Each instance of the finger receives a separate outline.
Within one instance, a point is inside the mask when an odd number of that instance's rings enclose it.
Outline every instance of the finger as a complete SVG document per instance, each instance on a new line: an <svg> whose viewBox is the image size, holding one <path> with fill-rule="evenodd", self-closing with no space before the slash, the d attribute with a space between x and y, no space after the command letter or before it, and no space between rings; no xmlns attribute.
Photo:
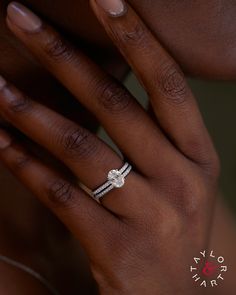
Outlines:
<svg viewBox="0 0 236 295"><path fill-rule="evenodd" d="M84 55L72 47L60 36L38 18L21 5L11 4L8 9L8 26L56 77L92 112L96 115L108 133L126 156L144 173L149 173L153 165L154 159L161 164L171 157L174 149L167 139L130 94L113 79L107 75ZM161 151L165 151L166 157L161 157ZM152 149L154 145L157 149Z"/></svg>
<svg viewBox="0 0 236 295"><path fill-rule="evenodd" d="M46 165L36 158L13 138L9 133L4 130L0 129L0 161L34 194L49 208L53 211L68 228L80 241L85 248L90 250L94 250L94 241L95 237L100 237L96 239L96 247L103 247L106 239L105 234L107 231L107 225L105 229L104 219L112 227L118 221L115 217L87 196L85 192L68 180Z"/></svg>
<svg viewBox="0 0 236 295"><path fill-rule="evenodd" d="M204 124L196 102L187 84L183 73L173 59L165 50L139 17L129 5L122 0L111 1L107 0L91 0L90 2L95 13L107 32L133 69L146 89L150 96L154 111L162 127L180 151L190 158L198 162L203 163L209 160L209 151L213 151L213 147L209 136Z"/></svg>
<svg viewBox="0 0 236 295"><path fill-rule="evenodd" d="M119 156L96 136L73 122L52 110L38 103L31 100L14 87L1 78L0 97L0 113L5 119L37 143L45 148L66 164L83 183L89 188L94 189L106 180L107 171L116 168L120 168L123 162Z"/></svg>
<svg viewBox="0 0 236 295"><path fill-rule="evenodd" d="M107 176L109 171L115 169L120 169L123 165L123 160L109 147L98 138L87 130L83 128L44 106L31 100L14 87L1 78L0 81L0 115L5 119L25 134L35 142L42 146L67 165L79 180L87 187L91 190L95 190L107 181ZM119 189L113 190L105 196L102 204L108 209L117 214L127 215L134 214L138 211L132 203L141 205L143 201L140 203L141 196L134 194L130 194L130 191L137 187L136 183L142 184L139 175L133 171L129 175L125 186ZM128 193L130 195L129 200L124 200Z"/></svg>

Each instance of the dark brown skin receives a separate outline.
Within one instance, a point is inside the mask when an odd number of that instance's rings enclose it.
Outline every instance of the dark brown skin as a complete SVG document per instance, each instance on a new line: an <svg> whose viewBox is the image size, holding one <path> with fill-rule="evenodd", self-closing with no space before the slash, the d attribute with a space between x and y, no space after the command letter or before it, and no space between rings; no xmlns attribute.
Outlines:
<svg viewBox="0 0 236 295"><path fill-rule="evenodd" d="M190 266L193 256L209 245L210 229L213 205L217 190L217 181L219 173L219 165L218 158L203 122L195 100L179 67L132 9L129 5L126 13L118 18L111 17L91 0L93 10L111 38L135 72L147 91L156 117L161 127L156 124L121 85L92 62L83 54L69 45L50 27L44 23L35 31L21 30L15 14L9 9L7 22L10 29L55 77L88 109L93 113L135 168L129 176L125 187L119 190L114 190L104 197L101 206L95 202L80 188L60 173L32 155L10 135L4 131L0 132L7 143L1 152L1 159L9 168L46 206L50 208L80 241L89 258L91 268L101 294L191 294L199 294L199 290L194 288L188 269L181 261L182 256ZM23 133L62 161L83 184L92 189L104 182L107 172L113 168L122 166L122 160L117 154L90 132L59 114L27 97L12 85L3 81L1 89L0 112L4 118ZM141 140L139 138L148 138L148 143Z"/></svg>
<svg viewBox="0 0 236 295"><path fill-rule="evenodd" d="M130 143L130 155L127 143L127 138L120 136L121 131L126 130L126 124L122 129L122 125L117 126L117 134L110 133L118 143L121 149L134 163L137 168L137 172L130 177L130 182L140 180L139 196L134 192L132 187L127 185L123 194L114 192L104 200L104 206L120 217L114 220L115 226L121 227L122 231L116 228L111 228L108 232L115 232L115 237L108 237L104 236L104 241L100 241L103 246L103 242L110 244L108 251L110 251L110 245L114 245L112 249L116 246L117 251L122 250L119 258L124 256L124 261L132 267L134 259L136 267L140 262L141 270L145 269L147 273L151 271L151 276L139 280L143 286L139 286L136 283L132 284L132 279L129 279L129 276L139 276L139 272L133 274L132 272L128 273L124 272L122 265L119 265L120 259L117 260L116 274L110 275L109 280L111 285L104 285L104 277L107 284L107 274L114 271L114 263L116 259L111 252L111 256L101 253L96 249L90 253L90 249L99 233L95 231L92 234L91 231L95 229L94 222L99 223L99 219L93 220L88 220L87 215L89 209L92 213L88 216L92 216L97 212L103 212L101 216L95 215L99 218L105 214L102 210L108 212L104 209L100 209L86 197L82 191L77 200L78 187L76 187L75 197L66 201L68 198L65 199L63 194L63 202L58 205L58 197L54 195L54 191L48 187L45 187L46 193L37 187L33 185L32 173L35 173L35 179L40 180L40 175L42 175L42 171L46 171L47 175L53 177L53 182L59 180L55 179L58 173L44 166L37 160L31 156L27 152L23 150L23 161L26 155L27 165L23 165L23 169L17 169L17 176L48 206L54 210L57 214L75 235L76 237L80 239L93 261L92 265L102 294L117 294L123 294L135 292L137 294L136 287L139 292L142 287L146 290L146 284L153 286L151 292L157 288L158 294L173 294L180 286L180 294L189 294L188 288L192 291L192 281L186 280L186 284L179 286L181 276L185 279L187 275L184 270L180 277L176 275L175 269L178 262L178 257L184 256L187 264L197 250L207 244L206 236L209 237L209 232L207 226L210 220L213 199L215 195L217 174L218 176L217 159L215 156L215 152L206 133L204 126L202 126L201 119L189 90L184 91L184 95L181 94L183 90L181 85L185 85L182 75L175 76L180 70L174 71L174 80L171 79L170 84L174 81L180 86L180 97L178 96L176 101L172 95L175 89L169 93L165 93L166 87L169 89L169 85L165 82L169 75L164 79L160 79L160 82L164 82L163 92L159 93L149 85L153 80L148 77L153 74L148 67L143 69L143 64L148 65L148 59L141 65L137 64L139 58L135 58L136 54L132 51L133 57L127 48L126 56L129 62L132 60L132 64L142 78L148 84L146 90L150 93L154 108L158 97L158 109L156 112L156 116L161 119L163 125L169 136L177 143L177 148L173 148L167 139L163 138L164 147L162 147L166 156L168 163L170 160L173 170L171 174L170 166L165 163L158 153L153 155L155 159L150 158L150 165L145 157L143 165L136 163L136 159L140 158L140 151L134 149L135 143ZM24 39L24 35L12 25L11 28L24 43L41 61L45 66L50 68L55 76L72 91L82 104L83 104L98 116L102 124L109 129L109 125L111 119L107 113L108 107L106 103L102 106L97 106L97 109L94 105L88 104L91 99L91 94L86 87L83 89L73 89L68 84L68 80L78 79L78 73L81 80L84 75L85 86L93 78L90 76L86 76L80 69L76 69L72 62L71 66L75 71L76 75L71 76L65 80L62 69L51 56L47 56L42 50L40 40L32 36L32 39ZM95 187L103 181L107 170L121 164L120 159L111 157L105 157L107 159L104 162L107 167L102 167L103 173L100 180L96 177L97 184L91 177L87 164L92 162L95 166L95 161L90 159L84 160L80 157L79 167L72 168L70 161L65 163L74 171L75 175L90 187ZM18 113L14 113L8 117L4 111L4 104L0 107L4 117L14 125L17 124L17 126L22 132L48 149L60 159L64 154L62 149L62 154L56 154L55 150L56 146L49 147L46 137L43 143L38 129L25 130L24 125L24 114ZM150 121L144 112L140 112L140 120L133 121L134 127L141 122L144 130L142 132L151 140L153 137L154 142L150 146L151 152L146 155L153 154L153 146L157 147L156 141L162 146L162 141L157 140L159 131L154 136L152 131L157 129L155 125L143 124L144 121ZM2 152L4 162L12 170L20 165L15 163L20 156L22 147L15 143ZM138 115L140 111L138 111L137 105L133 103L126 105L126 101L124 106L118 104L118 113L116 108L112 116L130 116L132 121L132 114ZM186 126L186 116L185 112L180 104L176 104L180 98L185 100L186 95L187 106L191 109L187 112L192 113L190 122L191 126L195 126L195 128L189 128L182 133L183 126ZM155 58L158 53L158 57L154 60L159 60L159 51L163 52L164 57L166 53L160 48L159 41L155 40L150 45L150 50ZM199 145L199 150L193 152L191 148L185 147L185 138L188 141L190 135L196 138L195 144ZM16 79L18 75L11 75L12 80L17 80L17 85L22 89L27 88L27 94L31 91L24 82ZM150 251L160 253L155 257L158 263L154 264L154 269L150 268L150 258L153 263L153 255L146 257L145 253L150 253ZM133 253L134 257L130 257L127 252L123 253L122 247L122 243L131 248L136 249ZM163 254L165 246L161 245L161 240L166 241L168 236L169 247L167 252ZM38 119L32 115L31 121L32 125L27 120L27 126L37 126L38 122L34 120ZM193 227L200 234L196 240L192 239L192 231ZM174 231L174 234L180 233L179 237L181 241L176 242L176 236L171 234L173 241L169 240L170 233ZM51 120L51 116L46 117L44 111L40 117L43 125L44 119ZM170 174L176 177L176 181L171 180L173 187L170 187L169 182ZM146 239L153 243L144 243L138 239L147 235ZM198 178L201 189L193 187L193 184ZM101 228L102 234L107 232L107 223ZM101 261L95 257L100 256L107 257L107 261ZM151 232L146 233L146 228L144 229L143 224L146 226L150 225ZM119 108L128 107L129 112L121 112ZM168 265L167 276L165 272L163 261ZM123 197L131 203L131 204L120 201ZM205 208L203 213L199 215L199 208ZM37 77L38 69L36 66L33 71ZM109 218L106 214L106 222L111 218L114 216L109 214ZM185 167L183 176L179 171L179 168L183 169ZM149 175L150 169L155 171L154 175ZM27 175L30 175L31 182L26 181ZM80 150L76 150L76 157L81 154ZM193 216L197 216L192 225L188 224L192 222ZM202 154L207 156L207 162L202 158ZM150 203L145 199L148 194L150 197ZM96 69L100 74L98 77L104 76L100 70ZM157 79L163 73L157 72ZM143 215L143 211L148 213L144 219ZM135 248L136 244L141 245L140 249ZM140 143L140 133L136 140ZM74 209L72 211L70 206L73 202ZM168 285L169 279L171 282L171 290ZM125 221L129 222L127 226L122 223ZM201 128L196 128L197 124L201 124ZM203 138L203 142L199 143L199 138ZM142 154L144 149L141 145L140 149ZM48 199L48 190L50 191L50 200ZM173 259L173 251L176 251L175 255L175 259ZM77 107L74 114L78 116ZM189 188L192 194L189 199ZM127 234L130 237L128 242L126 238ZM131 285L124 285L125 282L129 282ZM196 203L193 207L192 203L193 199ZM170 224L166 224L166 220L170 220ZM178 195L172 193L171 191L178 192ZM116 45L122 48L122 43ZM137 154L136 158L132 159L136 152ZM140 251L146 258L140 256ZM157 184L156 177L160 178ZM127 22L132 22L131 17ZM90 175L85 175L87 170ZM114 239L119 242L120 244L114 242ZM221 66L217 69L221 72ZM47 93L47 97L53 97ZM150 182L150 176L154 179ZM44 180L42 178L42 185L44 185ZM85 234L85 230L89 232L89 234ZM155 241L155 237L158 237L158 241ZM163 135L160 131L161 140ZM115 89L120 88L119 84ZM127 101L134 101L132 98ZM164 101L171 101L170 104ZM182 180L183 185L179 186ZM124 99L128 99L127 94ZM182 132L177 132L180 128ZM164 168L162 172L160 166ZM156 173L160 170L160 175ZM142 177L137 173L142 173ZM84 208L88 208L84 213ZM176 223L176 228L172 225ZM156 285L152 281L159 283ZM150 294L148 293L142 292L142 294ZM44 93L40 94L43 98ZM198 130L197 134L193 131ZM167 215L162 216L163 212ZM48 16L54 18L51 14ZM25 63L22 69L25 69ZM207 73L201 73L205 76ZM113 160L108 162L109 158ZM168 177L165 176L168 171ZM45 185L50 185L51 181L50 182ZM171 216L170 219L165 216ZM150 244L153 244L150 250ZM137 230L138 236L135 235ZM140 46L142 50L142 42ZM200 148L204 148L203 152ZM199 160L197 156L199 152ZM83 169L81 169L81 161ZM147 176L143 179L143 175ZM163 187L162 191L159 187ZM49 201L53 199L53 203ZM147 271L145 265L148 266ZM135 207L130 212L133 206ZM182 230L185 234L182 235ZM217 67L220 65L216 63ZM213 78L213 71L211 74ZM36 84L38 87L38 80ZM182 119L182 112L184 117ZM122 238L118 239L120 235ZM99 272L97 269L99 265ZM113 93L114 89L110 92ZM173 245L174 249L170 246ZM167 140L167 146L165 143ZM170 149L170 153L167 152ZM153 163L157 163L155 166ZM156 210L154 204L156 204ZM76 218L73 218L74 214ZM55 108L54 104L52 107ZM142 200L137 200L137 198ZM24 289L24 294L26 294Z"/></svg>
<svg viewBox="0 0 236 295"><path fill-rule="evenodd" d="M236 22L236 8L233 1L203 0L195 1L187 0L183 1L165 0L131 0L129 1L145 20L158 38L172 54L180 65L190 74L203 77L227 79L235 79L236 74L235 57L235 52L236 34L235 30ZM62 30L71 35L73 42L77 41L81 45L85 46L85 42L91 44L93 49L95 44L103 48L108 48L112 46L103 29L98 23L96 19L90 10L88 1L82 1L70 0L66 6L63 0L54 1L52 0L31 0L22 2L28 5L36 11L39 11L43 16L48 18ZM1 11L4 15L4 8L9 1L1 1ZM107 52L101 54L107 61ZM94 56L98 56L97 47ZM89 49L86 44L86 51Z"/></svg>

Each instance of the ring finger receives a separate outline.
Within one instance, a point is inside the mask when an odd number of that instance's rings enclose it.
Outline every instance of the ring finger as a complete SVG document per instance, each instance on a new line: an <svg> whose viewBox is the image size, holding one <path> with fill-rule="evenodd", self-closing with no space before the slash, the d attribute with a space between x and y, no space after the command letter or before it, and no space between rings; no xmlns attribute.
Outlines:
<svg viewBox="0 0 236 295"><path fill-rule="evenodd" d="M84 184L90 189L94 189L103 183L106 179L108 171L115 168L120 168L123 164L122 159L110 148L97 137L85 129L44 106L31 100L10 84L0 77L0 112L3 117L21 131L36 142L44 147L66 164L75 174L80 180ZM133 172L129 177L130 181L134 181L136 174ZM109 209L113 210L113 202L108 201ZM116 199L116 206L120 201ZM119 190L119 196L123 195Z"/></svg>
<svg viewBox="0 0 236 295"><path fill-rule="evenodd" d="M159 164L158 172L162 173L162 167L166 167L175 160L179 155L174 147L163 133L132 96L125 88L102 70L79 50L71 45L49 26L21 4L13 2L8 7L7 23L12 32L24 43L47 69L90 111L96 116L101 124L121 150L135 165L144 175L152 175L157 173L155 162ZM161 156L164 150L166 157Z"/></svg>

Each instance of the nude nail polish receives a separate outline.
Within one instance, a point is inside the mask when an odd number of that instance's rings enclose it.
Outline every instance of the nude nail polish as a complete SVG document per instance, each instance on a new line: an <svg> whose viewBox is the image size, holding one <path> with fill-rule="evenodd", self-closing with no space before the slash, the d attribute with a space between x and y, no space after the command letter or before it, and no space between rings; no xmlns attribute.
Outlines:
<svg viewBox="0 0 236 295"><path fill-rule="evenodd" d="M0 90L6 85L6 81L1 75L0 78Z"/></svg>
<svg viewBox="0 0 236 295"><path fill-rule="evenodd" d="M0 129L0 149L4 149L8 147L11 143L11 139L9 135L5 131Z"/></svg>
<svg viewBox="0 0 236 295"><path fill-rule="evenodd" d="M112 16L121 16L126 12L126 8L127 8L123 0L96 0L96 1L98 4L100 6L109 14Z"/></svg>
<svg viewBox="0 0 236 295"><path fill-rule="evenodd" d="M7 15L10 21L20 28L25 31L31 32L35 32L39 30L42 25L42 22L38 16L37 16L31 11L27 8L21 4L16 2L13 2L8 5L7 11Z"/></svg>

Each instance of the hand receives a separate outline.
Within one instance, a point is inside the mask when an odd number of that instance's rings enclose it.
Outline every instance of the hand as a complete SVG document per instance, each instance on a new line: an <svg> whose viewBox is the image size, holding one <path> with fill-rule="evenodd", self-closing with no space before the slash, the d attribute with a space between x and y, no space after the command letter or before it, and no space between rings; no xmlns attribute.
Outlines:
<svg viewBox="0 0 236 295"><path fill-rule="evenodd" d="M23 183L47 206L58 216L81 242L89 258L94 276L99 286L101 294L191 294L199 291L192 279L189 269L193 256L208 245L211 218L219 171L218 158L202 119L195 100L180 69L128 4L123 8L122 4L109 8L108 4L116 1L104 1L107 5L105 10L94 0L90 0L93 10L111 38L122 53L136 74L149 95L155 117L150 117L125 88L102 70L80 51L72 46L50 27L27 9L18 4L11 4L8 9L7 23L10 29L55 77L91 112L96 116L127 159L135 168L127 177L125 185L120 189L114 189L103 197L102 206L94 201L87 192L55 170L48 166L37 158L5 131L1 131L0 141L1 147L0 158ZM0 85L0 112L3 117L32 140L45 148L64 163L85 186L94 190L105 181L109 170L122 167L123 159L107 145L93 134L52 110L31 100L9 83L2 79Z"/></svg>

